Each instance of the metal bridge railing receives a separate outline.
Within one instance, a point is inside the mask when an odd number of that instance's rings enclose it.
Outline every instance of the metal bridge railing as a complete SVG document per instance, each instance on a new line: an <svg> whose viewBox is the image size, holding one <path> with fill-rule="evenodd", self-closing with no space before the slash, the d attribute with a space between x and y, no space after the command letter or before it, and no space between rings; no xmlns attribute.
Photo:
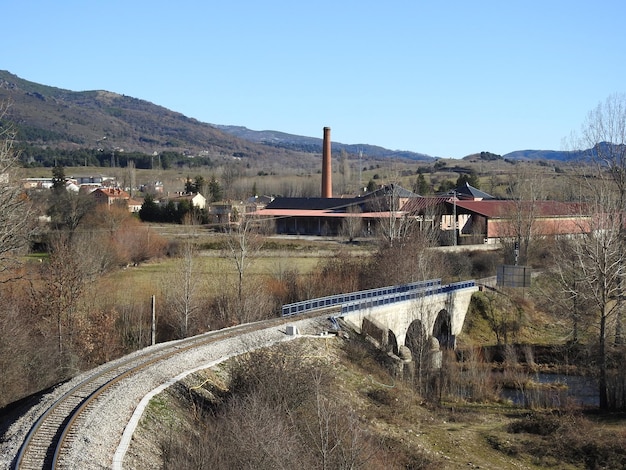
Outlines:
<svg viewBox="0 0 626 470"><path fill-rule="evenodd" d="M441 285L441 279L435 279L431 280L423 281L400 285L360 291L344 294L340 294L312 299L284 305L282 307L282 316L289 316L304 313L313 310L340 305L345 303L359 301L368 299L372 300L389 296L400 295Z"/></svg>
<svg viewBox="0 0 626 470"><path fill-rule="evenodd" d="M282 316L288 316L300 314L310 311L327 307L340 306L342 314L349 313L362 309L403 301L411 300L428 295L433 295L475 286L475 281L464 281L441 286L441 279L434 279L395 286L386 287L329 296L288 304L282 306Z"/></svg>
<svg viewBox="0 0 626 470"><path fill-rule="evenodd" d="M360 301L353 301L342 304L341 309L341 314L343 315L370 308L385 305L392 303L413 300L428 296L446 293L465 288L475 287L475 281L464 281L445 285L439 285L425 288L420 290L407 293L383 296L379 298L371 299Z"/></svg>

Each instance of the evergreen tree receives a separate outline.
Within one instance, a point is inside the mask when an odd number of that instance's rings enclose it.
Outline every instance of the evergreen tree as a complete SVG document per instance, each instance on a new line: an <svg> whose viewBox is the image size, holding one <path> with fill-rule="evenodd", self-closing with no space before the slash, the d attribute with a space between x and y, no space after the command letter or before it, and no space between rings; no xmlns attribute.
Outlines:
<svg viewBox="0 0 626 470"><path fill-rule="evenodd" d="M177 222L181 224L187 214L191 212L193 212L193 208L190 202L186 200L181 200L178 204L177 210L176 221Z"/></svg>
<svg viewBox="0 0 626 470"><path fill-rule="evenodd" d="M159 207L152 195L145 195L144 202L139 212L139 216L142 221L151 222L156 222L161 220L161 212Z"/></svg>
<svg viewBox="0 0 626 470"><path fill-rule="evenodd" d="M456 183L456 187L462 186L466 183L475 188L479 190L479 180L478 175L474 172L467 174L461 174L458 178Z"/></svg>
<svg viewBox="0 0 626 470"><path fill-rule="evenodd" d="M63 165L57 165L52 170L52 190L58 193L61 190L65 190L65 173Z"/></svg>
<svg viewBox="0 0 626 470"><path fill-rule="evenodd" d="M207 182L206 180L203 176L199 175L195 177L195 178L192 192L197 193L204 195L206 192Z"/></svg>
<svg viewBox="0 0 626 470"><path fill-rule="evenodd" d="M426 180L424 175L421 170L418 171L418 175L412 189L414 193L421 195L429 194L432 191Z"/></svg>
<svg viewBox="0 0 626 470"><path fill-rule="evenodd" d="M210 201L221 201L223 197L223 192L221 186L217 180L214 176L212 176L208 186L209 196Z"/></svg>
<svg viewBox="0 0 626 470"><path fill-rule="evenodd" d="M185 191L186 193L190 193L197 192L196 190L195 192L195 186L193 182L189 176L188 175L185 184Z"/></svg>
<svg viewBox="0 0 626 470"><path fill-rule="evenodd" d="M178 222L177 218L178 216L176 205L171 199L166 205L163 211L163 222L172 223Z"/></svg>
<svg viewBox="0 0 626 470"><path fill-rule="evenodd" d="M455 188L456 187L452 181L447 179L441 182L439 187L438 192L443 193L447 192Z"/></svg>

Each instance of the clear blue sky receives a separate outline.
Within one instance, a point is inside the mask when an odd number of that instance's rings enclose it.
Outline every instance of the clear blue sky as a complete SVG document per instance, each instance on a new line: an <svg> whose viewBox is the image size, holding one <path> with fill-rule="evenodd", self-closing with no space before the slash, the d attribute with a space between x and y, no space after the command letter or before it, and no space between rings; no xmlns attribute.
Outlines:
<svg viewBox="0 0 626 470"><path fill-rule="evenodd" d="M626 92L626 2L619 0L431 1L308 0L150 1L20 0L3 4L3 45L0 67L28 80L75 91L103 89L150 101L204 122L244 126L256 130L273 130L322 138L322 127L331 126L333 141L349 144L365 143L456 159L481 150L501 154L524 149L559 150L569 133L579 130L587 113L611 94Z"/></svg>

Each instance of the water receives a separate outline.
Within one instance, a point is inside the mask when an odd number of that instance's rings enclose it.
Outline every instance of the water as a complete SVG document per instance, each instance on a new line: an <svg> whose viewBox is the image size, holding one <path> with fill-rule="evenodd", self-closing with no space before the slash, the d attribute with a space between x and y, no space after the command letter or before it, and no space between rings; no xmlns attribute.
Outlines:
<svg viewBox="0 0 626 470"><path fill-rule="evenodd" d="M508 389L503 389L501 393L502 397L511 400L514 404L525 406L529 404L550 407L560 407L564 406L568 403L581 406L588 406L595 407L599 406L599 397L597 381L594 378L574 375L552 374L539 373L529 377L535 382L544 384L557 383L564 384L568 388L554 388L526 390L527 391Z"/></svg>

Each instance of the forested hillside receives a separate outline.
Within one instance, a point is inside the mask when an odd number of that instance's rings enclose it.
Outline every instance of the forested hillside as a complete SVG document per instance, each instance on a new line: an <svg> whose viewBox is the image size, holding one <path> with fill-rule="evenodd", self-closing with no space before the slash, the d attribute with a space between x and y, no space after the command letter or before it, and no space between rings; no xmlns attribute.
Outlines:
<svg viewBox="0 0 626 470"><path fill-rule="evenodd" d="M138 152L149 155L167 153L176 153L187 157L238 158L261 162L269 160L292 162L302 158L301 153L254 143L226 134L212 126L146 101L102 90L75 92L29 82L5 71L0 71L0 103L7 103L11 106L1 122L3 127L12 126L17 132L17 143L27 148L32 147L28 154L41 153L43 149L62 149L67 151L81 149L127 152Z"/></svg>

